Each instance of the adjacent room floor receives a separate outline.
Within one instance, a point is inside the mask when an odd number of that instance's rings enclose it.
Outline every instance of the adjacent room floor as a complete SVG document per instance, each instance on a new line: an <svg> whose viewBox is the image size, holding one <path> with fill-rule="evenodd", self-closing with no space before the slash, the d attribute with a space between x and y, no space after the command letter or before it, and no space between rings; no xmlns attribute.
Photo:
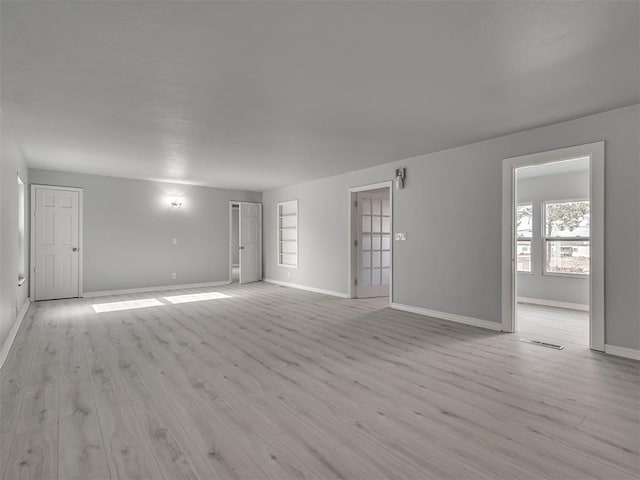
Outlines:
<svg viewBox="0 0 640 480"><path fill-rule="evenodd" d="M518 319L517 324L519 338L526 338L564 346L570 349L589 349L589 312L529 304L517 304L517 310Z"/></svg>
<svg viewBox="0 0 640 480"><path fill-rule="evenodd" d="M347 300L261 283L148 294L40 302L31 306L0 376L0 462L3 478L198 478L202 479L397 478L637 478L639 471L639 363L578 348L557 351L522 343L519 334L503 334L384 308L379 301Z"/></svg>

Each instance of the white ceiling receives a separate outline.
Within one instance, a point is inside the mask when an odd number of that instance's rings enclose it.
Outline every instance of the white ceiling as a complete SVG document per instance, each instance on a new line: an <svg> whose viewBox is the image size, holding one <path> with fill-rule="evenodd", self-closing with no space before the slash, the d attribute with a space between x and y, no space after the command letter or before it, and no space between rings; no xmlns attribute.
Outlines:
<svg viewBox="0 0 640 480"><path fill-rule="evenodd" d="M379 2L186 2L178 1L6 2L1 3L0 54L1 107L32 167L260 190L345 172L640 102L639 2L635 1Z"/></svg>
<svg viewBox="0 0 640 480"><path fill-rule="evenodd" d="M589 157L573 159L526 167L517 168L517 179L520 180L551 175L588 172L589 170Z"/></svg>

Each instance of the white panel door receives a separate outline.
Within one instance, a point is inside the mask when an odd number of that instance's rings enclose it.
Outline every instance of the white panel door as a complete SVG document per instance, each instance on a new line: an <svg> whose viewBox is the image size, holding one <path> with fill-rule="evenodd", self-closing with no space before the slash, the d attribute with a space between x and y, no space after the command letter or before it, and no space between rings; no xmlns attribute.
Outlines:
<svg viewBox="0 0 640 480"><path fill-rule="evenodd" d="M35 187L35 214L34 218L35 228L35 263L33 272L35 276L35 300L41 300L79 297L79 192L75 190L51 189L43 187Z"/></svg>
<svg viewBox="0 0 640 480"><path fill-rule="evenodd" d="M261 229L262 225L261 210L261 205L252 203L240 203L240 268L239 283L248 283L258 281L262 279L262 247L261 243L262 235Z"/></svg>
<svg viewBox="0 0 640 480"><path fill-rule="evenodd" d="M363 298L388 296L391 271L391 209L388 189L377 191L366 191L357 193L357 263L358 267L357 282L357 298Z"/></svg>

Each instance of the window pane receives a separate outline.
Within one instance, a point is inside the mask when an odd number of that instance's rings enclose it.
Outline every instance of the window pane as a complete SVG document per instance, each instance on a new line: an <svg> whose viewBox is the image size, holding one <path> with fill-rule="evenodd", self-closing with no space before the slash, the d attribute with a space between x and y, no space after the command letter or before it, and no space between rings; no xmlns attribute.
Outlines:
<svg viewBox="0 0 640 480"><path fill-rule="evenodd" d="M388 285L389 283L390 269L388 268L384 268L382 271L382 285Z"/></svg>
<svg viewBox="0 0 640 480"><path fill-rule="evenodd" d="M516 232L518 238L531 238L533 229L533 215L532 211L533 207L532 204L524 204L522 205L518 205L516 211Z"/></svg>
<svg viewBox="0 0 640 480"><path fill-rule="evenodd" d="M388 217L383 217L382 220L382 231L385 233L390 233L391 231L391 219Z"/></svg>
<svg viewBox="0 0 640 480"><path fill-rule="evenodd" d="M589 270L590 248L589 241L546 241L546 272L553 273L559 273L585 275L589 275Z"/></svg>
<svg viewBox="0 0 640 480"><path fill-rule="evenodd" d="M377 216L373 216L375 217L372 217L372 231L375 232L380 232L381 230L381 217Z"/></svg>
<svg viewBox="0 0 640 480"><path fill-rule="evenodd" d="M362 240L362 250L371 250L371 236L369 235L363 235Z"/></svg>
<svg viewBox="0 0 640 480"><path fill-rule="evenodd" d="M390 235L383 235L382 240L382 249L385 250L389 250L390 248L391 242Z"/></svg>
<svg viewBox="0 0 640 480"><path fill-rule="evenodd" d="M380 250L381 243L380 236L381 235L375 235L371 238L373 238L372 247L373 250Z"/></svg>
<svg viewBox="0 0 640 480"><path fill-rule="evenodd" d="M371 232L371 217L369 216L363 216L362 219L362 231L367 233L370 232Z"/></svg>
<svg viewBox="0 0 640 480"><path fill-rule="evenodd" d="M386 216L390 216L391 214L390 207L390 203L389 199L383 199L382 202L382 214Z"/></svg>
<svg viewBox="0 0 640 480"><path fill-rule="evenodd" d="M362 272L362 284L365 285L370 285L371 283L371 270L367 269L364 269Z"/></svg>
<svg viewBox="0 0 640 480"><path fill-rule="evenodd" d="M531 240L517 240L517 272L531 272Z"/></svg>
<svg viewBox="0 0 640 480"><path fill-rule="evenodd" d="M368 199L362 199L362 213L365 214L370 214L371 212L371 199L366 198Z"/></svg>
<svg viewBox="0 0 640 480"><path fill-rule="evenodd" d="M362 267L365 268L370 268L371 264L371 253L369 252L362 252Z"/></svg>
<svg viewBox="0 0 640 480"><path fill-rule="evenodd" d="M565 202L547 203L545 206L545 237L589 237L590 221L590 216L589 201L578 201L574 202Z"/></svg>
<svg viewBox="0 0 640 480"><path fill-rule="evenodd" d="M390 267L390 252L388 251L383 251L382 254L382 267Z"/></svg>
<svg viewBox="0 0 640 480"><path fill-rule="evenodd" d="M381 269L377 268L379 269L372 269L371 278L371 284L374 285L380 285L381 281Z"/></svg>
<svg viewBox="0 0 640 480"><path fill-rule="evenodd" d="M381 200L379 199L373 199L372 201L373 205L372 212L374 215L381 215Z"/></svg>
<svg viewBox="0 0 640 480"><path fill-rule="evenodd" d="M381 260L381 256L380 252L377 252L373 251L371 255L372 255L372 265L374 268L378 268L382 265L380 265Z"/></svg>

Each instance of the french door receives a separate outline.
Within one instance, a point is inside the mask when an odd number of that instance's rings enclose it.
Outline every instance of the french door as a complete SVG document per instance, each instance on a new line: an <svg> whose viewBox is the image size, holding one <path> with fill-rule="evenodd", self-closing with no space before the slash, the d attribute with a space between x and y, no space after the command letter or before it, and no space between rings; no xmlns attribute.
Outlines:
<svg viewBox="0 0 640 480"><path fill-rule="evenodd" d="M380 297L389 295L391 271L391 206L389 188L377 190L357 192L357 286L356 290L358 298Z"/></svg>

